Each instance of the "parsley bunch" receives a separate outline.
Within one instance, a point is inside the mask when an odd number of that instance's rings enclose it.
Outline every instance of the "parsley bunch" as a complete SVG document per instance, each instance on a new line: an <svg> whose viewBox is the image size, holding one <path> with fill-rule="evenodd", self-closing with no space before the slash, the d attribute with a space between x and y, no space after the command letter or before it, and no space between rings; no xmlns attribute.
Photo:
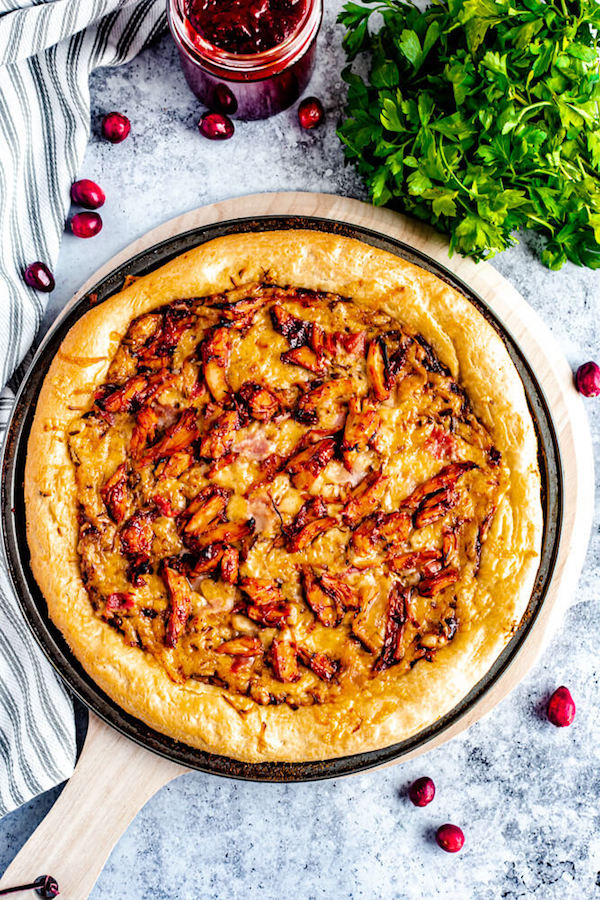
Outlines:
<svg viewBox="0 0 600 900"><path fill-rule="evenodd" d="M544 236L542 262L556 270L567 260L594 268L600 268L600 70L596 36L600 25L600 4L595 0L450 0L436 3L422 12L408 0L367 0L347 3L338 19L347 29L343 43L350 60L365 51L369 61L369 78L360 77L350 64L342 74L348 85L346 116L338 131L347 157L364 177L374 204L399 206L450 235L451 250L483 260L514 243L513 232L528 228ZM374 12L381 27L370 29Z"/></svg>

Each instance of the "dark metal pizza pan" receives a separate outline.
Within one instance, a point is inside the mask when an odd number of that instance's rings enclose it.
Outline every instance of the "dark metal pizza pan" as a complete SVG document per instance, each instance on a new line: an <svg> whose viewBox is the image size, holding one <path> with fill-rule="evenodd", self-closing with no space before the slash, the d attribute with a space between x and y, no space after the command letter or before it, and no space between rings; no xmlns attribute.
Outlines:
<svg viewBox="0 0 600 900"><path fill-rule="evenodd" d="M140 253L99 281L46 335L20 387L6 435L1 470L1 509L4 544L12 581L24 615L38 643L69 689L103 720L140 745L185 766L223 776L257 781L296 782L343 776L399 760L441 734L463 717L489 690L512 662L534 625L552 579L561 532L563 484L559 444L542 387L517 344L479 295L442 265L405 244L362 227L314 217L268 216L239 219L200 227L168 239ZM426 269L456 288L482 313L500 335L522 379L538 438L544 520L544 531L540 565L528 607L510 642L481 681L446 715L408 739L384 749L317 762L271 763L251 764L197 750L157 732L124 711L97 686L70 651L64 638L49 620L45 601L31 573L26 535L23 484L27 441L40 388L53 358L68 330L91 306L101 303L121 288L126 275L144 275L187 250L224 235L296 228L318 230L355 238L396 255Z"/></svg>

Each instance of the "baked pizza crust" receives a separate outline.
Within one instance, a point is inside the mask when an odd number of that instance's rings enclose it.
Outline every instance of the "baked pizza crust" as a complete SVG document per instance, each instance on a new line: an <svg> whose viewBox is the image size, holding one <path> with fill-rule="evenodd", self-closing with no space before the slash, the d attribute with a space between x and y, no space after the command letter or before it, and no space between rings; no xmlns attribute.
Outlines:
<svg viewBox="0 0 600 900"><path fill-rule="evenodd" d="M50 617L89 674L118 705L159 731L199 749L250 762L319 760L373 750L404 740L450 711L488 671L519 623L528 603L538 566L543 526L536 436L520 378L500 337L465 297L433 275L380 249L337 235L299 230L234 235L217 239L181 255L86 313L67 334L43 383L29 439L25 476L27 530L33 573L47 601ZM132 319L178 298L201 297L254 280L332 292L387 312L424 337L468 394L475 414L489 431L511 477L484 547L478 576L477 615L461 627L453 641L437 653L432 663L421 663L405 674L391 669L366 685L357 695L299 709L254 704L242 714L229 703L224 688L191 680L175 685L154 656L126 645L119 634L95 615L81 578L77 549L78 535L76 485L66 437L71 423L85 409L96 386L103 381L112 358Z"/></svg>

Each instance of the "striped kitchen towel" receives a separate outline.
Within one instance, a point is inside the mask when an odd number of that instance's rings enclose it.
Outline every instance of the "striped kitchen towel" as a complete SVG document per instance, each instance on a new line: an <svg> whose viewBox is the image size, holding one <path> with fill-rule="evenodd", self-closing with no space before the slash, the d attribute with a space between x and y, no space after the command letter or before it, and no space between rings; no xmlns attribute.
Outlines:
<svg viewBox="0 0 600 900"><path fill-rule="evenodd" d="M9 416L13 396L7 385L30 348L42 319L45 296L24 285L22 271L31 261L42 260L53 270L69 205L70 187L78 171L90 133L88 77L93 68L125 63L139 52L166 26L165 0L0 0L0 389L0 430ZM20 613L0 550L0 816L70 776L74 767L75 739L72 707L66 691L37 646Z"/></svg>

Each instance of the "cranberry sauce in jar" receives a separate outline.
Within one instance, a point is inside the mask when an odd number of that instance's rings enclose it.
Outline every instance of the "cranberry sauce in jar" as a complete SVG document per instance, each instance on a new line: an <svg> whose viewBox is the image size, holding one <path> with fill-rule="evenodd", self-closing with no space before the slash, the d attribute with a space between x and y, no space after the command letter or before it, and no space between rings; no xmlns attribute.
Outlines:
<svg viewBox="0 0 600 900"><path fill-rule="evenodd" d="M216 47L234 54L254 54L269 50L282 43L294 33L305 16L309 0L187 0L187 18L197 34Z"/></svg>
<svg viewBox="0 0 600 900"><path fill-rule="evenodd" d="M277 113L294 103L307 86L314 67L316 38L322 18L322 0L169 0L168 9L170 27L179 50L182 67L189 86L199 99L212 109L243 119L261 119Z"/></svg>

